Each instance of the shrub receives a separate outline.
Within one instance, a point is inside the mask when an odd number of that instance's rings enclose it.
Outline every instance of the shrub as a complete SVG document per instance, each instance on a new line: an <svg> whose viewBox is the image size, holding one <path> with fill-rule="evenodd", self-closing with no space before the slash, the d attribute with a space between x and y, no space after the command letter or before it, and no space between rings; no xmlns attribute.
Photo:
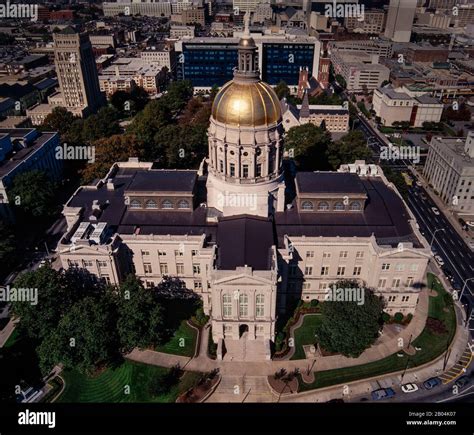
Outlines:
<svg viewBox="0 0 474 435"><path fill-rule="evenodd" d="M413 314L409 313L405 318L405 322L408 324L412 320L413 316Z"/></svg>
<svg viewBox="0 0 474 435"><path fill-rule="evenodd" d="M445 293L443 296L444 303L446 307L451 307L453 304L453 299L451 294L449 293Z"/></svg>
<svg viewBox="0 0 474 435"><path fill-rule="evenodd" d="M391 318L389 314L385 312L383 312L382 315L382 319L384 323L386 323L390 321L390 317Z"/></svg>
<svg viewBox="0 0 474 435"><path fill-rule="evenodd" d="M203 326L208 322L209 318L209 316L205 315L205 314L202 307L199 307L196 311L195 315L192 318L193 323L194 323L198 326L202 327Z"/></svg>
<svg viewBox="0 0 474 435"><path fill-rule="evenodd" d="M281 350L285 339L285 335L283 332L279 332L276 337L275 340L275 349L276 351L280 351Z"/></svg>
<svg viewBox="0 0 474 435"><path fill-rule="evenodd" d="M316 307L319 303L320 302L316 299L312 299L310 302L310 306L312 307Z"/></svg>
<svg viewBox="0 0 474 435"><path fill-rule="evenodd" d="M402 313L398 312L397 313L396 312L394 316L394 320L396 323L400 323L402 322L404 317Z"/></svg>
<svg viewBox="0 0 474 435"><path fill-rule="evenodd" d="M446 334L447 330L443 321L430 317L429 316L426 322L426 327L433 333L439 335Z"/></svg>

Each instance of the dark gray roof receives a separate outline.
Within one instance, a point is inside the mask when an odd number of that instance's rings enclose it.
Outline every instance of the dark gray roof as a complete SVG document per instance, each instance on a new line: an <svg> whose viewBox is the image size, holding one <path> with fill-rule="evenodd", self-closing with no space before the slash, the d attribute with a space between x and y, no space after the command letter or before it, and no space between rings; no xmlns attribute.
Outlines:
<svg viewBox="0 0 474 435"><path fill-rule="evenodd" d="M365 208L363 212L343 213L299 213L297 207L281 212L276 213L275 218L277 232L280 246L282 246L284 234L290 236L337 237L370 237L373 233L379 243L395 246L401 241L413 242L414 246L421 247L420 243L414 234L408 221L411 217L399 196L380 179L374 178L360 178L358 185L363 188L368 197ZM352 175L358 177L354 174L334 174L338 175Z"/></svg>
<svg viewBox="0 0 474 435"><path fill-rule="evenodd" d="M300 193L364 193L366 192L362 183L358 175L349 173L325 172L299 172L296 176L296 182Z"/></svg>
<svg viewBox="0 0 474 435"><path fill-rule="evenodd" d="M269 219L260 217L243 215L223 218L219 221L217 233L218 259L217 265L218 269L233 270L237 267L241 267L246 265L251 267L255 270L269 270L271 266L271 248L275 243L273 235L273 227L272 223Z"/></svg>
<svg viewBox="0 0 474 435"><path fill-rule="evenodd" d="M138 172L129 186L128 190L135 191L162 191L185 192L191 193L194 189L197 179L197 171L189 170L153 170L145 172Z"/></svg>

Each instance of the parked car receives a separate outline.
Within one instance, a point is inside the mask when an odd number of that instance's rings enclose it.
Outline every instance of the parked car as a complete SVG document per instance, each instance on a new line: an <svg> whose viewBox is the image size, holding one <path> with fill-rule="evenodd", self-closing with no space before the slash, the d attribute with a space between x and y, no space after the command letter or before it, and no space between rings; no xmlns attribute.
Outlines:
<svg viewBox="0 0 474 435"><path fill-rule="evenodd" d="M434 214L438 216L439 214L440 216L440 213L438 209L439 208L433 207L431 209Z"/></svg>
<svg viewBox="0 0 474 435"><path fill-rule="evenodd" d="M380 400L394 397L395 393L393 389L391 388L380 388L382 389L375 390L371 393L372 399L375 400Z"/></svg>
<svg viewBox="0 0 474 435"><path fill-rule="evenodd" d="M462 376L456 380L455 383L459 388L462 388L467 385L471 382L471 379L467 376Z"/></svg>
<svg viewBox="0 0 474 435"><path fill-rule="evenodd" d="M444 265L444 261L442 259L439 255L435 255L434 257L437 262L440 266L443 266Z"/></svg>
<svg viewBox="0 0 474 435"><path fill-rule="evenodd" d="M417 385L413 383L406 383L408 384L404 384L401 386L401 390L405 393L410 393L418 391L419 389Z"/></svg>
<svg viewBox="0 0 474 435"><path fill-rule="evenodd" d="M426 389L430 390L434 388L442 383L440 378L438 377L432 377L424 382L423 385Z"/></svg>
<svg viewBox="0 0 474 435"><path fill-rule="evenodd" d="M423 200L426 200L427 198L425 194L424 193L420 193L422 194L420 195Z"/></svg>

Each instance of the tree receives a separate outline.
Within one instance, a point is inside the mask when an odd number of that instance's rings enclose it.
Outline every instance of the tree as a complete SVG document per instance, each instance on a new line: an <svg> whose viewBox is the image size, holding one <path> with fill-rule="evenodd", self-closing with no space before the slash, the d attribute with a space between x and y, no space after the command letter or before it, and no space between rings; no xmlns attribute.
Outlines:
<svg viewBox="0 0 474 435"><path fill-rule="evenodd" d="M167 93L161 99L166 106L172 113L176 113L184 107L186 103L193 95L193 88L192 83L188 80L183 80L179 81L173 82L168 86Z"/></svg>
<svg viewBox="0 0 474 435"><path fill-rule="evenodd" d="M114 107L103 107L95 114L88 117L84 120L82 136L84 142L91 142L103 138L107 138L113 135L121 133L121 130L118 121L120 114Z"/></svg>
<svg viewBox="0 0 474 435"><path fill-rule="evenodd" d="M321 347L327 351L340 353L349 357L358 357L363 351L374 343L377 338L382 325L381 319L383 308L383 301L381 297L376 296L372 289L361 288L364 297L362 305L356 301L340 300L329 300L324 302L321 306L321 323L316 326L316 333L317 339ZM359 288L359 284L356 281L338 281L334 286L336 289L340 289L344 291Z"/></svg>
<svg viewBox="0 0 474 435"><path fill-rule="evenodd" d="M129 275L120 287L119 291L118 306L118 317L117 328L120 339L121 346L126 352L130 351L135 347L146 347L152 345L160 344L163 339L164 322L163 309L157 299L154 291L144 288L140 280L133 275Z"/></svg>
<svg viewBox="0 0 474 435"><path fill-rule="evenodd" d="M131 133L135 135L137 139L147 144L152 144L156 133L163 127L169 124L171 120L171 115L165 104L162 103L162 98L150 101L145 107L144 110L138 113L134 118L127 130L127 133Z"/></svg>
<svg viewBox="0 0 474 435"><path fill-rule="evenodd" d="M274 90L277 95L279 100L286 98L291 94L290 90L288 86L285 81L280 81L274 89Z"/></svg>
<svg viewBox="0 0 474 435"><path fill-rule="evenodd" d="M37 303L32 302L12 302L12 312L16 318L20 318L20 327L31 337L35 339L41 339L48 335L50 331L55 329L59 321L62 316L72 304L71 295L67 283L59 272L47 266L33 271L29 271L22 274L14 281L14 288L37 289Z"/></svg>
<svg viewBox="0 0 474 435"><path fill-rule="evenodd" d="M83 373L90 374L101 365L109 363L117 355L119 342L116 330L116 311L114 302L111 294L105 294L98 298L88 296L74 304L60 320L56 329L51 330L38 348L38 353L40 360L40 365L43 373L48 373L54 365L60 362L67 368L75 369Z"/></svg>
<svg viewBox="0 0 474 435"><path fill-rule="evenodd" d="M50 131L59 132L61 139L66 134L69 128L72 124L77 118L70 112L66 108L58 106L58 107L53 108L52 112L46 116L43 123L40 128L43 131Z"/></svg>
<svg viewBox="0 0 474 435"><path fill-rule="evenodd" d="M141 87L137 86L130 92L118 90L111 96L110 101L111 105L124 117L130 117L143 110L149 99L149 97L145 90Z"/></svg>
<svg viewBox="0 0 474 435"><path fill-rule="evenodd" d="M334 76L336 80L342 88L346 89L347 85L345 80L342 75L338 74Z"/></svg>
<svg viewBox="0 0 474 435"><path fill-rule="evenodd" d="M17 253L15 236L11 227L4 220L0 218L0 278L2 278L9 272L9 268L15 261L16 255Z"/></svg>
<svg viewBox="0 0 474 435"><path fill-rule="evenodd" d="M54 184L49 178L45 172L37 170L33 170L18 174L13 179L12 185L7 194L12 200L20 213L26 218L30 217L37 218L46 218L53 215L56 211L55 200L56 189Z"/></svg>
<svg viewBox="0 0 474 435"><path fill-rule="evenodd" d="M330 142L327 151L328 160L333 169L339 168L341 164L353 163L357 160L366 160L372 155L367 145L365 137L361 131L351 131L336 142Z"/></svg>
<svg viewBox="0 0 474 435"><path fill-rule="evenodd" d="M95 148L95 162L87 165L81 172L84 182L89 182L97 178L103 178L107 173L113 163L118 162L128 161L129 157L136 157L140 158L144 156L144 144L132 134L118 134L110 137L99 139L92 144Z"/></svg>
<svg viewBox="0 0 474 435"><path fill-rule="evenodd" d="M293 127L287 133L285 141L285 147L289 154L295 161L300 170L323 170L328 168L328 163L326 153L331 140L330 133L310 123L299 126Z"/></svg>

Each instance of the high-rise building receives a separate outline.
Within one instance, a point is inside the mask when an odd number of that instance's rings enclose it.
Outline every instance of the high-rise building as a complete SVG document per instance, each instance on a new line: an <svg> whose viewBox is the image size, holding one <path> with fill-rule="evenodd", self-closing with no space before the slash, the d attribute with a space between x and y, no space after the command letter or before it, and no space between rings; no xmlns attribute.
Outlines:
<svg viewBox="0 0 474 435"><path fill-rule="evenodd" d="M76 33L72 28L68 27L63 30L53 35L54 43L55 61L56 69L64 106L70 110L81 115L85 112L95 112L104 102L104 97L100 90L99 86L98 75L91 43L87 35Z"/></svg>
<svg viewBox="0 0 474 435"><path fill-rule="evenodd" d="M385 32L385 36L395 42L410 42L411 33L416 9L416 2L412 0L390 0Z"/></svg>
<svg viewBox="0 0 474 435"><path fill-rule="evenodd" d="M233 0L233 4L234 10L237 9L243 12L247 11L250 12L255 12L256 8L257 8L258 4L262 2L261 0Z"/></svg>

